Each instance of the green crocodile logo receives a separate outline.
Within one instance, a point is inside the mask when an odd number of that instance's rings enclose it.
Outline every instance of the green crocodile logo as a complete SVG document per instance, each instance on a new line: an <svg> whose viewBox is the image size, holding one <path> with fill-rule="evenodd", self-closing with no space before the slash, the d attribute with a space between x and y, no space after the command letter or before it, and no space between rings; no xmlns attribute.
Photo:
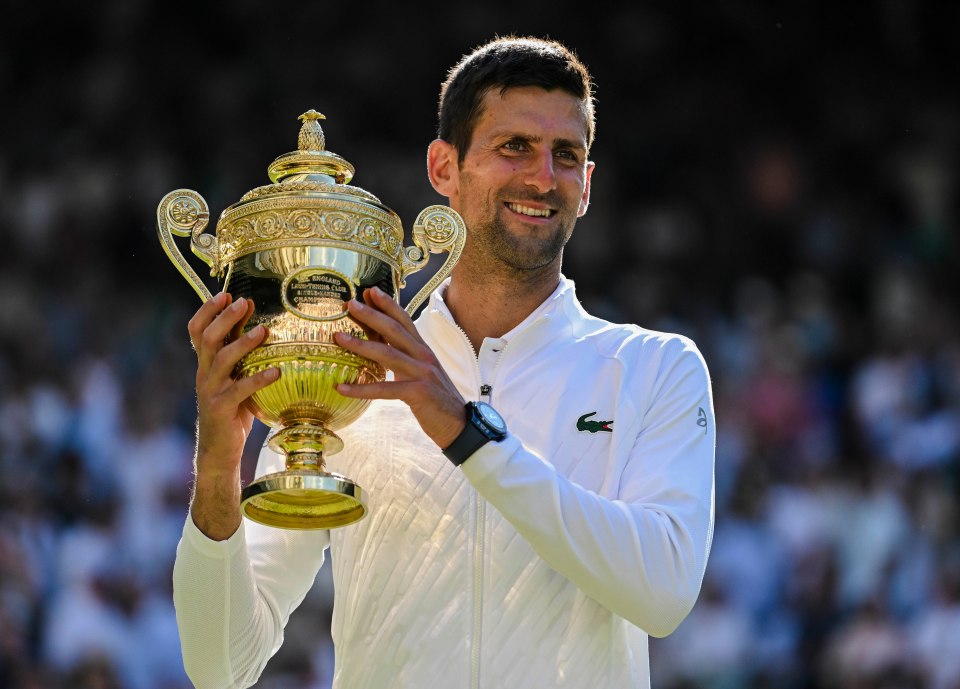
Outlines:
<svg viewBox="0 0 960 689"><path fill-rule="evenodd" d="M589 432L592 434L601 431L612 432L612 428L609 427L613 422L613 420L605 421L600 421L588 420L589 417L593 416L598 413L596 412L597 411L585 414L577 420L577 430L581 432Z"/></svg>

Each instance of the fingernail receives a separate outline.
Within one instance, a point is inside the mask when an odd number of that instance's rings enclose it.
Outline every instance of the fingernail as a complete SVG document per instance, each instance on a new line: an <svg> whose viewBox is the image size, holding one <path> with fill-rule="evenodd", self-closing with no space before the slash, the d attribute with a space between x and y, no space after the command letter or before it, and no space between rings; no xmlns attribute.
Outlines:
<svg viewBox="0 0 960 689"><path fill-rule="evenodd" d="M364 304L358 300L356 299L352 299L351 302L353 304L353 308L357 309L358 310L362 310L366 308Z"/></svg>
<svg viewBox="0 0 960 689"><path fill-rule="evenodd" d="M269 368L264 373L265 377L269 380L277 380L280 376L280 368Z"/></svg>
<svg viewBox="0 0 960 689"><path fill-rule="evenodd" d="M385 292L378 287L379 286L374 286L372 289L374 293L381 296L385 295Z"/></svg>
<svg viewBox="0 0 960 689"><path fill-rule="evenodd" d="M232 307L237 310L240 310L241 308L246 306L246 301L244 297L240 297L233 303Z"/></svg>
<svg viewBox="0 0 960 689"><path fill-rule="evenodd" d="M264 327L262 325L258 325L253 328L247 333L247 337L251 339L255 339L259 337L263 334Z"/></svg>

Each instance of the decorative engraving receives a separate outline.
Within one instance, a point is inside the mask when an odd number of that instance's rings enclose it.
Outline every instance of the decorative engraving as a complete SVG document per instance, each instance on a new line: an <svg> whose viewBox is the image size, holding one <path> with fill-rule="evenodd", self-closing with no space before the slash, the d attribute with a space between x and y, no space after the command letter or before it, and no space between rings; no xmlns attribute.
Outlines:
<svg viewBox="0 0 960 689"><path fill-rule="evenodd" d="M328 235L336 239L347 239L351 237L355 231L356 227L355 218L346 213L330 212L323 215L323 227Z"/></svg>
<svg viewBox="0 0 960 689"><path fill-rule="evenodd" d="M241 360L237 368L245 375L250 375L249 371L256 372L279 362L301 359L315 361L320 363L335 362L345 366L364 369L371 373L377 381L383 381L386 371L374 361L357 355L331 343L309 342L297 342L295 343L280 343L256 348Z"/></svg>
<svg viewBox="0 0 960 689"><path fill-rule="evenodd" d="M170 205L170 217L178 227L187 228L192 227L197 220L199 215L199 209L193 200L185 197L179 197Z"/></svg>
<svg viewBox="0 0 960 689"><path fill-rule="evenodd" d="M291 213L287 221L287 226L294 235L300 237L307 237L315 234L320 221L318 215L312 211L304 210L298 210Z"/></svg>
<svg viewBox="0 0 960 689"><path fill-rule="evenodd" d="M285 228L285 224L279 215L274 212L269 212L253 218L253 224L254 234L258 237L270 240L278 238L281 236Z"/></svg>
<svg viewBox="0 0 960 689"><path fill-rule="evenodd" d="M193 267L186 261L175 242L174 235L182 237L191 237L191 244L198 256L212 267L214 273L218 272L216 238L202 233L206 226L209 218L208 208L203 198L193 190L179 189L169 193L161 199L157 211L157 221L158 235L164 251L181 275L187 280L203 301L213 298L211 291L206 287Z"/></svg>
<svg viewBox="0 0 960 689"><path fill-rule="evenodd" d="M429 218L424 225L427 236L435 243L443 243L449 240L454 232L454 226L448 217L438 214Z"/></svg>
<svg viewBox="0 0 960 689"><path fill-rule="evenodd" d="M457 237L463 222L459 215L448 206L435 205L423 210L414 225L422 226L432 253L451 246Z"/></svg>
<svg viewBox="0 0 960 689"><path fill-rule="evenodd" d="M359 224L357 235L358 240L368 247L380 247L383 230L370 220L365 220Z"/></svg>
<svg viewBox="0 0 960 689"><path fill-rule="evenodd" d="M399 265L402 248L402 229L399 219L361 201L295 197L281 198L266 197L251 203L240 209L234 207L221 216L217 232L219 238L218 259L221 266L226 265L246 254L262 250L268 246L319 245L330 239L348 243L364 253L370 253L392 265Z"/></svg>
<svg viewBox="0 0 960 689"><path fill-rule="evenodd" d="M427 252L433 253L448 252L448 256L440 268L407 305L406 310L411 316L420 305L439 285L450 273L461 255L466 238L466 227L460 215L448 206L434 205L425 209L418 215L413 228L414 246L405 248L401 276L401 287L406 276L423 268L429 258Z"/></svg>
<svg viewBox="0 0 960 689"><path fill-rule="evenodd" d="M202 254L206 254L212 259L211 266L212 268L211 275L218 275L220 272L219 265L216 261L217 238L212 235L207 233L202 233L202 227L200 232L196 232L192 238L191 244L195 252ZM202 225L206 226L206 220Z"/></svg>
<svg viewBox="0 0 960 689"><path fill-rule="evenodd" d="M391 256L397 256L400 250L400 242L394 233L388 231L384 233L384 249L387 254Z"/></svg>
<svg viewBox="0 0 960 689"><path fill-rule="evenodd" d="M364 189L344 184L331 184L305 181L299 182L285 181L281 183L261 186L249 191L241 197L240 203L254 199L289 192L311 192L344 194L357 197L377 203L381 203L380 199Z"/></svg>

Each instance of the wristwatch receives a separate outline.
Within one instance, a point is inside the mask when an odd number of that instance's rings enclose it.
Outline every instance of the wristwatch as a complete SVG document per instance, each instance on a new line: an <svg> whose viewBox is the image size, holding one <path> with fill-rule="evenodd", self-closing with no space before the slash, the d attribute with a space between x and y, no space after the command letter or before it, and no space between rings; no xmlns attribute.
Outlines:
<svg viewBox="0 0 960 689"><path fill-rule="evenodd" d="M499 442L506 437L507 429L505 422L500 414L491 406L484 402L471 402L466 403L467 424L459 436L442 452L455 466L459 466L483 446L491 441Z"/></svg>

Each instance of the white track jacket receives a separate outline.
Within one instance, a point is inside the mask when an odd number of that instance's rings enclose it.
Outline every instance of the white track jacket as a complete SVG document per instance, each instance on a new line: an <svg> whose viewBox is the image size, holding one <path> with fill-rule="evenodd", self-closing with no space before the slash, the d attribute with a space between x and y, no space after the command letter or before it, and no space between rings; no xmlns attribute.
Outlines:
<svg viewBox="0 0 960 689"><path fill-rule="evenodd" d="M285 531L247 522L227 541L211 542L187 518L174 569L174 596L186 670L198 689L239 688L253 684L282 642L285 622L309 590L329 546L336 597L332 622L336 689L538 689L542 688L613 689L649 686L647 637L669 635L689 612L699 593L712 538L715 426L707 366L693 343L683 337L608 323L587 314L576 299L572 282L564 279L552 297L504 338L486 340L477 354L452 318L438 289L416 325L466 399L489 401L507 420L510 435L501 443L489 443L456 469L424 434L404 403L377 402L356 422L340 431L346 449L328 459L328 469L348 476L366 490L368 515L359 523L330 531ZM282 459L266 449L260 455L257 475L282 470Z"/></svg>

